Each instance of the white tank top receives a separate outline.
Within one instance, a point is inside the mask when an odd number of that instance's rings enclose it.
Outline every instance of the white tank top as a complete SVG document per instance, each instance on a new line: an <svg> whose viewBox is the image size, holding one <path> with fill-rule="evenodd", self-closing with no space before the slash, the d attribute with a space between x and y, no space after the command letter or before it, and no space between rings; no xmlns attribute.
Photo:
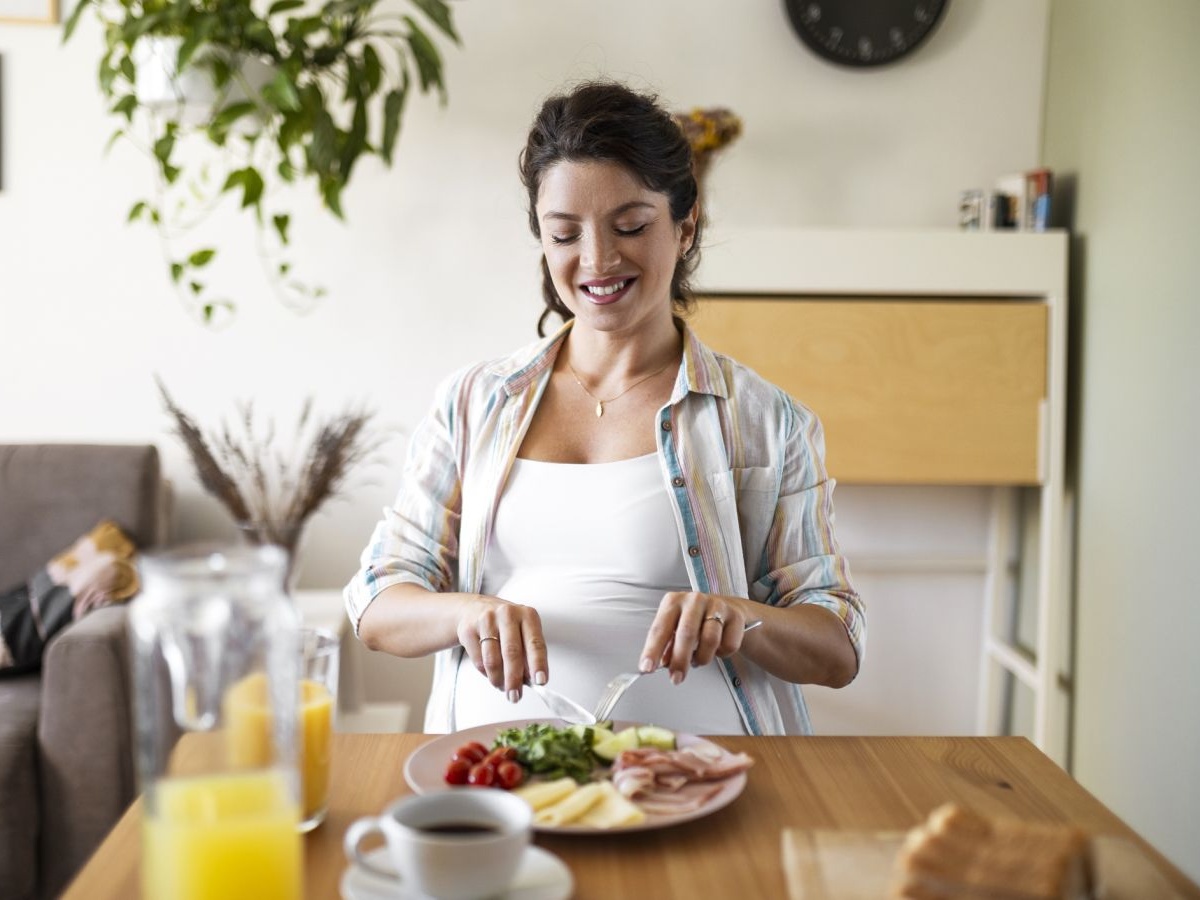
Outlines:
<svg viewBox="0 0 1200 900"><path fill-rule="evenodd" d="M671 503L656 454L604 464L564 464L516 459L499 503L483 574L482 592L536 608L548 646L549 686L592 709L612 675L636 670L647 631L665 591L690 589ZM665 670L642 678L626 694L612 716L619 720L649 723L696 734L738 734L745 733L733 696L715 663L691 670L682 685L672 686ZM527 690L519 703L512 704L477 671L465 655L456 680L454 723L456 730L509 719L549 717L550 713L534 692Z"/></svg>

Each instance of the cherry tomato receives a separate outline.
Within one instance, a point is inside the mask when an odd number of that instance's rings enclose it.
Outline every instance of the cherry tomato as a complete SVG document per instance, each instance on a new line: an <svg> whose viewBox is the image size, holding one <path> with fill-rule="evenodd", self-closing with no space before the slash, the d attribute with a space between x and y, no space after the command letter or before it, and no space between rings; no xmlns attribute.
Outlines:
<svg viewBox="0 0 1200 900"><path fill-rule="evenodd" d="M481 762L471 767L468 776L468 783L473 786L480 787L487 787L491 786L495 783L497 774L495 766L487 762Z"/></svg>
<svg viewBox="0 0 1200 900"><path fill-rule="evenodd" d="M469 761L461 759L452 759L446 769L444 776L444 780L448 783L454 785L463 785L468 783L468 777L472 765Z"/></svg>
<svg viewBox="0 0 1200 900"><path fill-rule="evenodd" d="M516 760L518 755L516 748L509 746L501 746L493 749L486 755L485 760L496 764L508 760Z"/></svg>
<svg viewBox="0 0 1200 900"><path fill-rule="evenodd" d="M519 786L525 779L525 769L518 763L511 760L506 760L499 763L496 769L496 780L499 786L507 790L511 790Z"/></svg>
<svg viewBox="0 0 1200 900"><path fill-rule="evenodd" d="M482 744L478 742L470 742L459 747L453 754L452 759L460 760L464 760L473 765L483 761L488 754L487 748Z"/></svg>

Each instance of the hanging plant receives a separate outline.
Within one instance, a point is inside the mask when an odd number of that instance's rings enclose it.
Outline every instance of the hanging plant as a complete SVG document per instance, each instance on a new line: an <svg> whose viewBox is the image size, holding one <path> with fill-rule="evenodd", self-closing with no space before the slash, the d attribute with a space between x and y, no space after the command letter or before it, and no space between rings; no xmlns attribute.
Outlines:
<svg viewBox="0 0 1200 900"><path fill-rule="evenodd" d="M304 309L325 292L295 279L287 253L293 216L279 202L280 189L293 184L312 184L326 210L343 219L342 197L357 163L365 156L376 156L391 165L410 89L446 97L442 55L431 34L459 41L445 0L404 0L405 8L383 0L331 0L317 7L303 0L276 0L264 9L248 0L80 0L65 26L64 40L69 40L82 16L93 14L104 28L104 48L99 65L99 83L113 113L124 120L109 140L131 139L152 158L157 175L154 195L134 202L127 219L149 221L159 232L172 282L204 322L217 323L236 308L231 299L212 296L206 275L219 250L207 244L180 249L188 234L222 203L231 200L252 215L270 282L287 304Z"/></svg>

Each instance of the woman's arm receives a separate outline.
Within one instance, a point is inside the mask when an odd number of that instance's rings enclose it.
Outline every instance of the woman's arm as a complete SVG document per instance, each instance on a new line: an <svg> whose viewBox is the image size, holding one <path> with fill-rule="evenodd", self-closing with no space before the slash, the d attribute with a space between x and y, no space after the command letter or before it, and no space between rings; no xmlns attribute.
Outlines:
<svg viewBox="0 0 1200 900"><path fill-rule="evenodd" d="M359 637L368 648L404 657L418 657L458 645L463 646L477 670L513 701L519 700L526 679L542 685L549 679L546 646L537 612L532 608L485 595L462 593L438 593L410 583L394 585L377 594L360 619Z"/></svg>

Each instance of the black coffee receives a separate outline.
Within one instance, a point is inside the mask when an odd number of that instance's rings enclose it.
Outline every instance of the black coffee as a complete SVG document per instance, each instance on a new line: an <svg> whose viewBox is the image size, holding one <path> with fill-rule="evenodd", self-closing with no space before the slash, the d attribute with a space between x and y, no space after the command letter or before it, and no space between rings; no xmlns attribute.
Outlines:
<svg viewBox="0 0 1200 900"><path fill-rule="evenodd" d="M418 826L418 830L428 834L451 835L474 835L481 836L487 834L497 834L501 832L497 826L485 823L465 822L447 822Z"/></svg>

